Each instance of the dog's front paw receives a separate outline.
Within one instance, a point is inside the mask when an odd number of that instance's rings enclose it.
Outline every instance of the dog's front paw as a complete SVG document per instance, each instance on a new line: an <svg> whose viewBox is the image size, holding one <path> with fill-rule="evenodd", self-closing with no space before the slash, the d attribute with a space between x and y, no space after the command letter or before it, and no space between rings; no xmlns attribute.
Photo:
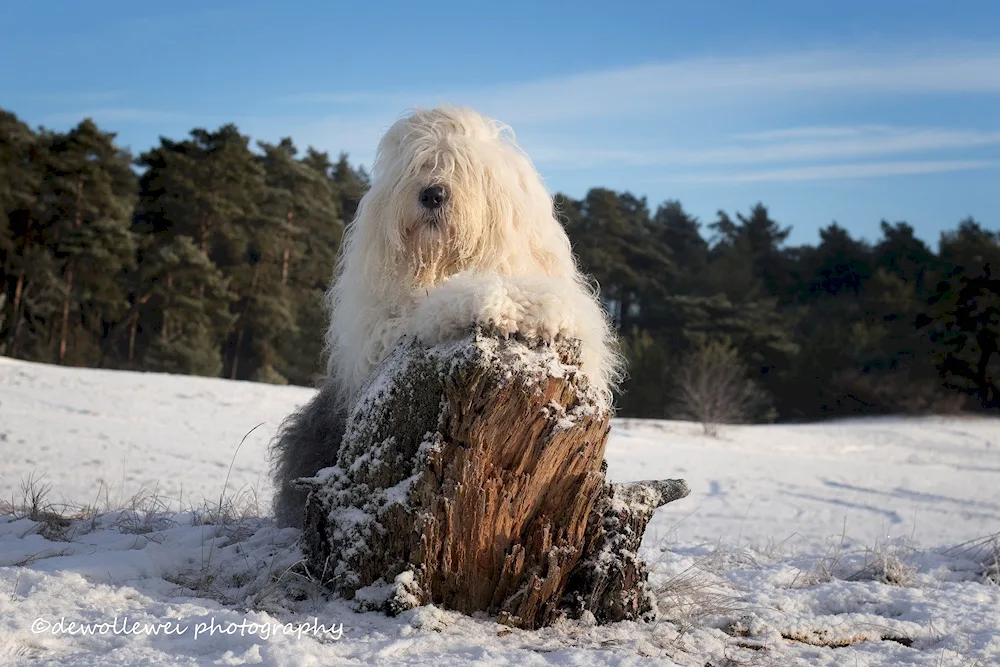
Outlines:
<svg viewBox="0 0 1000 667"><path fill-rule="evenodd" d="M576 332L576 319L571 295L560 282L542 278L513 278L494 275L479 275L469 277L459 276L428 292L418 305L412 319L411 331L423 345L430 346L465 335L476 326L506 337L516 336L530 342L550 342L561 336L572 337Z"/></svg>
<svg viewBox="0 0 1000 667"><path fill-rule="evenodd" d="M446 341L461 338L478 326L508 335L516 330L519 311L506 295L499 278L477 277L477 280L464 280L455 278L425 293L420 299L410 320L409 331L424 346L433 346Z"/></svg>
<svg viewBox="0 0 1000 667"><path fill-rule="evenodd" d="M508 289L509 298L516 305L517 317L515 332L519 337L532 342L551 342L560 337L572 337L576 335L577 319L570 292L560 282L549 279L528 278L512 281Z"/></svg>
<svg viewBox="0 0 1000 667"><path fill-rule="evenodd" d="M519 331L521 335L531 340L550 342L561 336L573 336L575 331L575 321L573 313L564 300L554 295L550 295L546 298L537 299L524 308L524 315L519 326Z"/></svg>
<svg viewBox="0 0 1000 667"><path fill-rule="evenodd" d="M501 297L489 303L483 303L481 308L477 309L472 318L474 325L482 327L487 330L493 331L505 337L509 337L519 332L526 315L523 306L512 299L505 292Z"/></svg>

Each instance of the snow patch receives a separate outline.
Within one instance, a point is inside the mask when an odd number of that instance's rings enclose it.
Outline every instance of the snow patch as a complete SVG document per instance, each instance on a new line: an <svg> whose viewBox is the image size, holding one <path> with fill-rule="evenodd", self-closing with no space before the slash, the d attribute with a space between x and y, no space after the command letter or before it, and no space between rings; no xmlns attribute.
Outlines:
<svg viewBox="0 0 1000 667"><path fill-rule="evenodd" d="M0 663L57 665L354 664L460 665L612 664L617 665L837 665L957 667L1000 664L1000 595L989 536L1000 531L1000 420L971 417L877 418L823 423L728 427L719 439L704 438L694 423L616 419L606 453L612 481L685 477L693 487L689 498L656 511L638 555L648 562L662 620L595 627L584 618L537 631L518 630L433 607L417 608L390 619L379 613L356 613L351 602L325 598L302 568L297 530L278 530L266 518L205 525L206 514L180 510L218 499L232 464L228 492L258 485L260 508L268 507L266 444L283 418L314 395L311 389L192 377L57 367L0 358L0 499L19 501L21 480L34 473L52 486L48 501L71 514L93 504L115 510L60 524L31 520L22 513L0 519ZM32 632L35 619L111 623L116 615L137 622L343 624L343 635L233 634L160 636ZM894 585L863 573L874 549L888 549L914 571L908 586ZM165 507L154 514L120 506L142 489L155 490ZM242 436L262 421L263 425L236 451ZM897 545L898 537L912 538L910 548Z"/></svg>

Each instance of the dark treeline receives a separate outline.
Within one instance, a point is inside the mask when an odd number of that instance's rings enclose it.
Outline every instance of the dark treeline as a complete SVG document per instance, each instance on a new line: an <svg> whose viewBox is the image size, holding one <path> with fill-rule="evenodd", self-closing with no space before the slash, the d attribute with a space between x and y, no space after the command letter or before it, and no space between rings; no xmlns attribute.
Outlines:
<svg viewBox="0 0 1000 667"><path fill-rule="evenodd" d="M159 145L135 158L115 143L115 136L87 120L65 133L33 128L0 109L0 355L69 365L159 371L308 385L320 371L325 314L321 304L343 231L368 183L364 170L311 148L300 154L290 139L256 147L231 124L214 131L195 129L183 140L162 139ZM690 359L711 354L745 370L747 418L761 421L904 412L939 412L1000 407L1000 235L969 218L941 235L935 251L905 223L883 223L874 245L853 237L836 223L821 230L818 246L787 246L790 228L776 223L762 204L734 218L723 212L705 227L673 200L651 209L645 198L595 187L581 201L558 195L557 204L582 266L599 281L605 301L623 338L631 375L619 400L621 415L665 418L682 413L680 378L691 378Z"/></svg>

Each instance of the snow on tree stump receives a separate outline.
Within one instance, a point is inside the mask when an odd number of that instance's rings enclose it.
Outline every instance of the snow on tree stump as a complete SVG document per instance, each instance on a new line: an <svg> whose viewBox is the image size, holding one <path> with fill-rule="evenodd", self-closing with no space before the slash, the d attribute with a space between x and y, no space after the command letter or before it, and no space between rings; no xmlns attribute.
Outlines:
<svg viewBox="0 0 1000 667"><path fill-rule="evenodd" d="M585 612L591 612L597 621L603 623L644 618L652 620L657 612L656 600L646 588L648 573L644 562L637 554L646 526L657 508L688 495L690 490L683 479L606 484L589 515L583 554L570 576L561 605L571 617L579 617Z"/></svg>
<svg viewBox="0 0 1000 667"><path fill-rule="evenodd" d="M310 489L302 543L312 575L360 609L379 609L391 614L429 603L466 613L485 612L514 627L536 628L551 622L558 613L579 614L589 610L599 622L639 618L656 610L646 589L646 569L635 553L654 508L688 493L680 479L634 485L606 485L603 458L610 427L610 408L577 369L578 347L572 340L533 346L477 329L465 338L427 349L410 342L402 343L375 372L349 414L336 465L300 483Z"/></svg>

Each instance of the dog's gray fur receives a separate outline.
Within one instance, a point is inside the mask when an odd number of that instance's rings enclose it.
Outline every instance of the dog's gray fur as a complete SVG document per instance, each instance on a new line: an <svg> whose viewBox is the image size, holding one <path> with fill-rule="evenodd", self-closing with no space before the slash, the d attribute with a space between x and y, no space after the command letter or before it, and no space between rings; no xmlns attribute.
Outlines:
<svg viewBox="0 0 1000 667"><path fill-rule="evenodd" d="M312 477L321 469L335 465L346 422L346 409L337 387L328 379L310 401L284 420L270 446L269 452L272 463L272 476L275 487L274 508L276 521L279 526L302 527L308 490L296 488L292 485L293 480L304 477Z"/></svg>

